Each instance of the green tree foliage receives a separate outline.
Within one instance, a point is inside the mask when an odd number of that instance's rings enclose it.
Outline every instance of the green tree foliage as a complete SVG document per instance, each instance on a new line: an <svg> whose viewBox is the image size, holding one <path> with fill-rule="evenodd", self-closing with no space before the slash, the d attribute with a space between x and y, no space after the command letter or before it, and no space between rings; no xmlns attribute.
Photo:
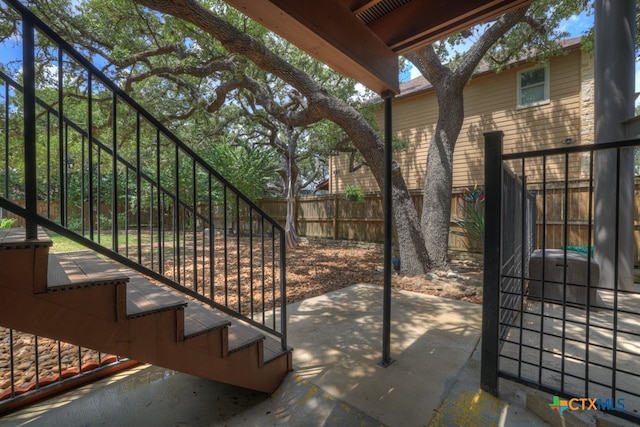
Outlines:
<svg viewBox="0 0 640 427"><path fill-rule="evenodd" d="M124 0L92 0L80 2L65 0L36 0L29 2L34 11L64 38L93 60L107 76L119 83L124 90L151 112L202 156L222 141L258 153L279 153L279 160L268 154L265 159L272 161L258 177L277 169L266 186L259 180L253 184L260 191L249 191L257 196L263 196L269 192L286 195L289 180L293 174L294 193L324 179L326 175L326 156L337 143L337 139L319 138L312 126L304 126L294 130L296 142L288 141L290 124L286 122L289 115L306 107L304 98L293 87L256 66L240 55L229 53L215 40L192 25L168 15L161 15ZM291 64L306 71L329 92L342 99L353 98L356 82L346 79L220 1L210 1L206 7L283 57ZM82 95L86 80L78 75L74 102L80 104L85 101ZM109 113L104 111L104 125L109 123ZM247 171L237 176L250 177L255 175ZM266 98L272 108L264 108ZM259 162L266 167L268 162Z"/></svg>

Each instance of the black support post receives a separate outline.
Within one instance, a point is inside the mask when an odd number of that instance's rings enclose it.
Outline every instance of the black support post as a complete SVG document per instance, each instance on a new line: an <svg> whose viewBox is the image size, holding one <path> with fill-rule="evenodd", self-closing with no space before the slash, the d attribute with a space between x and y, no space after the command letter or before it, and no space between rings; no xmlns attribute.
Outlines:
<svg viewBox="0 0 640 427"><path fill-rule="evenodd" d="M392 102L394 95L392 92L388 91L381 94L384 100L384 136L385 140L384 153L384 194L383 198L384 208L384 279L383 302L383 344L382 359L379 365L386 367L393 363L390 353L391 313L391 270L392 248L392 183L391 175L392 171Z"/></svg>
<svg viewBox="0 0 640 427"><path fill-rule="evenodd" d="M37 237L37 224L36 220L37 212L37 191L36 168L36 128L35 130L36 116L35 75L35 61L34 57L35 43L35 38L33 22L29 19L22 20L23 30L23 66L24 102L24 144L25 166L25 208L27 212L26 225L26 238L35 240Z"/></svg>
<svg viewBox="0 0 640 427"><path fill-rule="evenodd" d="M502 130L484 133L485 141L485 231L482 330L481 365L481 388L496 397L498 393L499 322L501 265L501 238L503 171L502 162L503 134Z"/></svg>

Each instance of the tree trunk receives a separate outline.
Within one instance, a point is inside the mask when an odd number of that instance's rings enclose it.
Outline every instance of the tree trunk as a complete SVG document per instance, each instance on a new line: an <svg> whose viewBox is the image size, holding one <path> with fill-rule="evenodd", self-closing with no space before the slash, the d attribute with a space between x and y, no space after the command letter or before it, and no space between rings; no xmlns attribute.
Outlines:
<svg viewBox="0 0 640 427"><path fill-rule="evenodd" d="M454 149L464 118L464 110L462 89L459 93L453 93L449 88L447 98L437 97L447 101L439 103L439 114L436 128L431 140L427 156L427 160L421 225L427 251L433 267L438 268L446 268L448 264L448 243L450 224L453 171L453 157Z"/></svg>
<svg viewBox="0 0 640 427"><path fill-rule="evenodd" d="M416 209L405 183L399 168L394 161L394 168L392 178L392 198L395 223L402 272L408 274L425 274L431 267L430 257L426 250L424 238L420 228L420 224Z"/></svg>
<svg viewBox="0 0 640 427"><path fill-rule="evenodd" d="M393 211L395 223L397 240L400 252L402 272L408 274L424 274L431 268L429 255L426 249L418 215L401 172L399 165L394 160L392 174L392 189ZM355 147L359 150L370 169L381 191L384 187L384 151L382 141L360 114L350 107L337 99L327 97L324 101L326 116L344 129Z"/></svg>
<svg viewBox="0 0 640 427"><path fill-rule="evenodd" d="M285 225L285 234L287 249L292 249L297 246L299 239L295 224L295 214L294 209L296 189L296 184L298 176L298 169L296 165L294 169L294 162L297 145L297 138L293 138L293 128L289 127L287 130L287 141L288 153L287 157L288 163L287 167L288 175L287 207L287 211Z"/></svg>

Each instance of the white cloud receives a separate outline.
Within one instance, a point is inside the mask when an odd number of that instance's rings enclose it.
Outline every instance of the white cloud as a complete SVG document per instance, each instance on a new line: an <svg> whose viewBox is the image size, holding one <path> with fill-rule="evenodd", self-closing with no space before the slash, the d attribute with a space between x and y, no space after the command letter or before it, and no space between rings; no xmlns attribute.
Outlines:
<svg viewBox="0 0 640 427"><path fill-rule="evenodd" d="M567 19L560 23L559 28L561 31L569 33L570 37L577 37L583 35L587 31L593 26L593 15L588 16L586 12L584 12L578 15L575 15Z"/></svg>
<svg viewBox="0 0 640 427"><path fill-rule="evenodd" d="M417 69L417 68L412 65L410 65L409 74L410 72L410 78L413 79L421 75L421 74Z"/></svg>

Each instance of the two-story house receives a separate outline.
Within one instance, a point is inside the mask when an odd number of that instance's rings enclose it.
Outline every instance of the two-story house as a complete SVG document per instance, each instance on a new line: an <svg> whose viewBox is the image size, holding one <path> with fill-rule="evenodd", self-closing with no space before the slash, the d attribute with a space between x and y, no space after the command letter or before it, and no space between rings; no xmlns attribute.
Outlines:
<svg viewBox="0 0 640 427"><path fill-rule="evenodd" d="M481 66L465 88L465 119L457 141L454 156L453 187L457 188L483 183L483 133L491 129L504 131L505 152L510 152L559 147L565 144L592 144L594 136L594 63L592 55L582 51L579 37L563 41L564 55L554 56L545 64L523 61L510 68L497 72ZM401 84L401 92L393 101L393 130L396 136L408 142L407 149L394 153L394 159L399 161L408 189L421 191L424 186L427 152L437 119L437 100L435 91L429 82L421 76ZM330 193L343 193L346 185L360 185L365 192L379 192L376 183L366 166L351 172L349 154L341 153L330 159L330 173L328 189ZM572 179L586 178L587 165L577 157L572 159L571 171ZM528 181L533 184L540 179L542 165L527 172ZM546 166L548 180L561 172L555 161ZM379 112L379 121L382 122L382 106Z"/></svg>

